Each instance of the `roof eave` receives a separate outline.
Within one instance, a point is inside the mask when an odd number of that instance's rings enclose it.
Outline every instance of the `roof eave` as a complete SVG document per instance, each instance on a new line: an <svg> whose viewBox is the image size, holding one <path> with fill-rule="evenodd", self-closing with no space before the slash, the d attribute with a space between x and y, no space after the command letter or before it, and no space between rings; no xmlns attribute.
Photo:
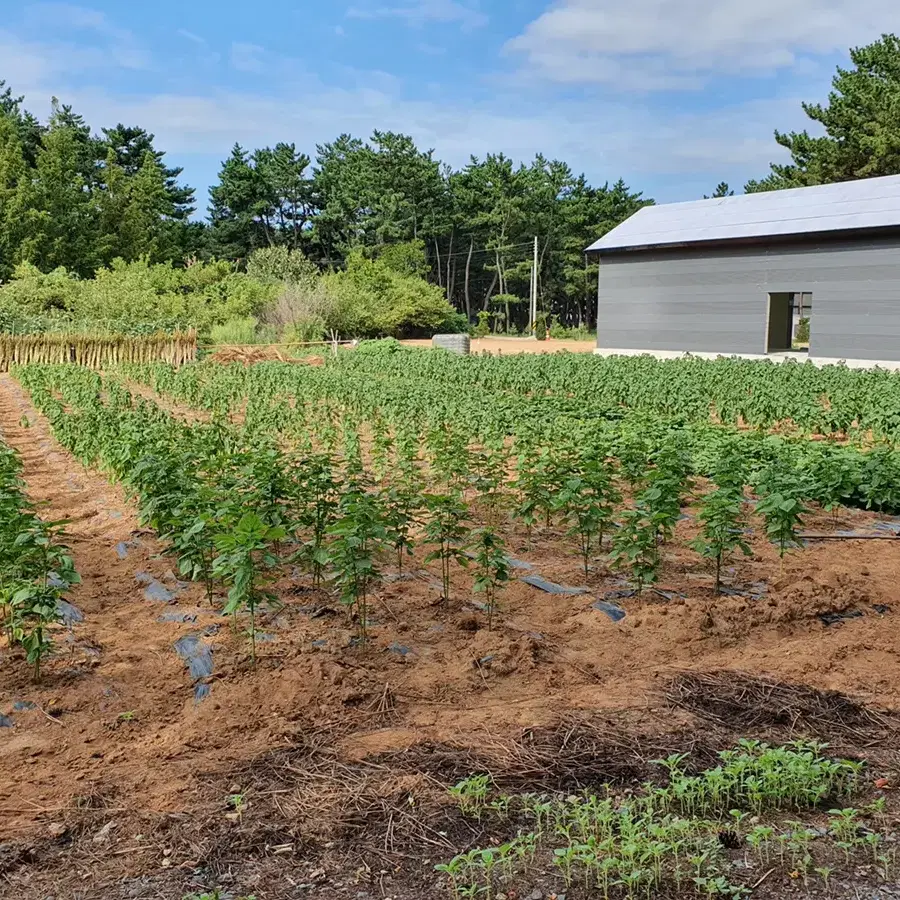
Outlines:
<svg viewBox="0 0 900 900"><path fill-rule="evenodd" d="M827 230L815 232L796 232L784 234L771 234L678 242L624 245L609 247L598 246L599 241L587 248L584 253L600 255L618 253L629 253L699 248L714 248L728 246L757 246L763 244L798 243L820 240L840 240L864 236L881 237L900 233L900 224L883 226L859 228Z"/></svg>

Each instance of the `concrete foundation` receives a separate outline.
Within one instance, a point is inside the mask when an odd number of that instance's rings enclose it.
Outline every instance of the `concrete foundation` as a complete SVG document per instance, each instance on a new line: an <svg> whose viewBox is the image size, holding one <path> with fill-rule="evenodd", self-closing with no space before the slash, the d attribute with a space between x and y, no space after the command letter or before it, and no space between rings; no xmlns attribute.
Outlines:
<svg viewBox="0 0 900 900"><path fill-rule="evenodd" d="M632 356L649 355L662 360L683 358L689 356L710 360L733 357L751 360L769 360L775 362L783 362L790 360L802 362L808 361L818 366L842 364L851 369L869 369L878 368L894 371L900 371L900 360L890 360L841 359L835 358L813 357L803 352L788 351L766 354L734 353L719 353L699 351L688 351L637 349L616 349L596 348L594 354L604 356Z"/></svg>

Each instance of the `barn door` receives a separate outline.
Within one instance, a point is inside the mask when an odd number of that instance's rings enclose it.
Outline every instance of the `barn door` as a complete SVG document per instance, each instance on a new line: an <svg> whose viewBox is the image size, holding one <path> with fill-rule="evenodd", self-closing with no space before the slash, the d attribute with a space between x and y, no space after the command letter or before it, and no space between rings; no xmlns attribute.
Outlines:
<svg viewBox="0 0 900 900"><path fill-rule="evenodd" d="M792 296L790 293L768 293L767 337L766 352L770 353L790 351L792 347Z"/></svg>

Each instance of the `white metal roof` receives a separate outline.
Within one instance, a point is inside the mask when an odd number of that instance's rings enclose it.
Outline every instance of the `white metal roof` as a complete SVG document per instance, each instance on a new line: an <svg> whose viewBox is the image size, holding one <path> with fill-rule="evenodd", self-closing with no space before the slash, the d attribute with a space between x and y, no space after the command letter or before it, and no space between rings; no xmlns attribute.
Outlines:
<svg viewBox="0 0 900 900"><path fill-rule="evenodd" d="M597 252L715 241L900 226L900 176L888 176L826 185L645 207L590 246L587 252Z"/></svg>

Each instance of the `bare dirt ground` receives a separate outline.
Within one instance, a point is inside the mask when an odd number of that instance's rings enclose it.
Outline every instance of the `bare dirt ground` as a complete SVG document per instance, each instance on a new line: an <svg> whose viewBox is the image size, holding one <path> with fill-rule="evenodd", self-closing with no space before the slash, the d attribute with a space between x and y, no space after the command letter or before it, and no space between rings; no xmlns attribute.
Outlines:
<svg viewBox="0 0 900 900"><path fill-rule="evenodd" d="M789 707L756 707L755 718L703 717L667 702L665 684L676 674L738 670L824 690L839 690L878 710L900 710L900 649L896 641L900 540L818 541L780 561L773 547L755 535L752 559L739 559L726 575L737 596L714 596L710 571L686 545L697 527L686 517L668 549L659 592L617 597L624 585L597 558L586 580L572 542L552 527L533 537L513 528L506 536L513 556L554 583L588 588L584 594L550 595L517 579L503 592L500 619L491 632L472 603L470 574L454 574L454 598L442 606L437 575L418 552L402 579L391 564L374 601L370 646L351 647L352 632L336 599L298 574L276 585L284 609L265 617L257 667L249 665L247 639L208 605L199 586L178 583L172 561L138 524L133 505L98 473L85 470L59 447L18 386L6 375L0 378L0 434L22 455L29 492L51 518L67 518L76 564L85 581L69 597L84 619L58 635L59 653L35 686L23 661L0 645L0 711L13 722L0 736L0 895L21 898L172 898L214 887L263 900L302 897L414 900L442 897L432 865L490 835L458 816L444 787L474 772L490 770L509 787L567 788L604 777L627 785L651 776L650 760L676 750L693 750L702 760L742 736L785 739L813 732L839 751L871 761L873 777L896 772L897 737L805 719ZM202 700L174 644L189 635L210 648L214 674L202 679ZM878 516L849 510L836 522L823 514L806 523L810 532L871 528ZM605 597L626 614L617 622L592 604ZM796 888L775 882L770 897L791 896Z"/></svg>
<svg viewBox="0 0 900 900"><path fill-rule="evenodd" d="M530 338L510 337L488 337L471 340L471 353L489 353L503 355L525 353L551 353L564 351L576 353L592 353L596 347L596 341L553 340L539 341ZM400 342L404 345L431 348L431 340L407 340Z"/></svg>

